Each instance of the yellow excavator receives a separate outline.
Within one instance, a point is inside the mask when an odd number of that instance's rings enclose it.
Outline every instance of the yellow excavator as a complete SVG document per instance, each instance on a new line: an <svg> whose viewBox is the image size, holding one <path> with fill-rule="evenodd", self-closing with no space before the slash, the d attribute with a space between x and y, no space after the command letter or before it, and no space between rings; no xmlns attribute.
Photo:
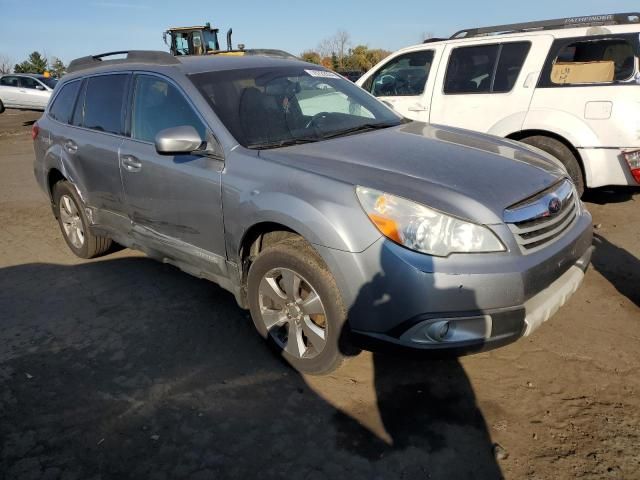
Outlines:
<svg viewBox="0 0 640 480"><path fill-rule="evenodd" d="M174 56L195 55L221 55L232 56L259 55L283 58L296 58L295 56L285 51L273 49L245 49L244 44L239 44L237 49L233 48L231 37L232 35L232 29L227 30L227 45L226 49L221 49L218 38L219 28L212 28L209 22L201 26L179 27L172 27L163 32L163 40Z"/></svg>

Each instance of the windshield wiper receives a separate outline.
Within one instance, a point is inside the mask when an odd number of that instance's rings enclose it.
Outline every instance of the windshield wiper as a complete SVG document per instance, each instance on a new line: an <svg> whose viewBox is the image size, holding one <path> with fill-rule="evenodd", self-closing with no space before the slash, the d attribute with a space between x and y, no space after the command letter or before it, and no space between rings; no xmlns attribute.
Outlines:
<svg viewBox="0 0 640 480"><path fill-rule="evenodd" d="M326 139L349 135L365 131L375 130L380 129L387 128L399 125L395 123L367 123L346 129L340 130L323 135L322 134L322 139Z"/></svg>
<svg viewBox="0 0 640 480"><path fill-rule="evenodd" d="M247 148L252 149L270 149L309 143L316 142L322 138L301 137L299 138L295 138L283 140L275 142L262 143L249 145L248 144Z"/></svg>

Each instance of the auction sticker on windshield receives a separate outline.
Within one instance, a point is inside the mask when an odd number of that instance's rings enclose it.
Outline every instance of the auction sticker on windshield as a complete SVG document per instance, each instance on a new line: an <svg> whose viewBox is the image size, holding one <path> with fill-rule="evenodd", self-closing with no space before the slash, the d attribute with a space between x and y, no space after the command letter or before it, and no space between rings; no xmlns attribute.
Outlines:
<svg viewBox="0 0 640 480"><path fill-rule="evenodd" d="M305 72L311 76L315 77L324 78L329 78L340 79L341 77L333 72L321 70L311 70L305 69Z"/></svg>

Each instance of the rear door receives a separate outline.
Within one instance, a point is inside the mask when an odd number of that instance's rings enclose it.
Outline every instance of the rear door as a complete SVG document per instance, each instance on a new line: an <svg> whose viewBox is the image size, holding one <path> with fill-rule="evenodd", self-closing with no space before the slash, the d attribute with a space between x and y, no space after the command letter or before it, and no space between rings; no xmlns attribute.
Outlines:
<svg viewBox="0 0 640 480"><path fill-rule="evenodd" d="M6 107L18 107L22 106L18 100L20 87L19 84L19 76L5 75L0 78L0 99L5 106Z"/></svg>
<svg viewBox="0 0 640 480"><path fill-rule="evenodd" d="M74 179L85 196L84 201L92 210L95 223L117 231L128 230L130 223L126 215L124 197L119 166L119 150L123 141L126 97L131 76L129 73L112 73L91 76L85 79L72 119L72 125L79 128L65 128L62 132L62 138L57 139L64 149L74 173Z"/></svg>
<svg viewBox="0 0 640 480"><path fill-rule="evenodd" d="M200 270L194 273L206 272L215 276L226 271L226 255L221 198L221 174L224 164L221 158L187 154L177 155L159 155L155 148L155 136L163 129L180 126L193 126L203 138L215 142L205 122L178 85L166 77L149 73L135 75L130 122L130 137L124 141L120 154L121 173L128 206L128 214L134 225L134 237L140 242L161 251L168 258L182 264L199 265Z"/></svg>
<svg viewBox="0 0 640 480"><path fill-rule="evenodd" d="M449 125L502 136L520 130L529 107L540 68L552 39L547 36L537 36L534 43L527 40L514 39L503 42L486 42L467 45L456 43L447 45L437 77L438 88L434 91L430 123Z"/></svg>
<svg viewBox="0 0 640 480"><path fill-rule="evenodd" d="M435 47L428 49L403 53L391 59L363 80L358 82L363 88L389 105L400 114L411 119L421 121L427 121L429 116L429 104L434 81L435 66L439 60L439 48Z"/></svg>

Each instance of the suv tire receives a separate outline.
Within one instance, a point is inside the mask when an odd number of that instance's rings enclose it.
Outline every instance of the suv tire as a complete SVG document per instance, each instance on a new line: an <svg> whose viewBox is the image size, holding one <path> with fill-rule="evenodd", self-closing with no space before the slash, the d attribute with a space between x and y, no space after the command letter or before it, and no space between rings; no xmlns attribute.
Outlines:
<svg viewBox="0 0 640 480"><path fill-rule="evenodd" d="M69 247L75 255L81 258L88 259L101 255L108 251L112 244L111 238L95 235L91 232L85 210L85 206L79 197L74 187L67 181L60 181L53 186L53 196L55 212L61 231L66 242Z"/></svg>
<svg viewBox="0 0 640 480"><path fill-rule="evenodd" d="M584 176L578 160L571 150L567 145L560 141L550 137L539 135L525 138L520 141L523 143L534 146L552 155L561 161L565 166L576 187L579 196L583 195L585 189Z"/></svg>
<svg viewBox="0 0 640 480"><path fill-rule="evenodd" d="M346 310L334 278L315 250L299 236L282 241L263 250L251 265L248 275L247 295L252 318L257 331L299 372L315 375L326 374L338 368L345 358L341 346L345 338ZM291 335L295 335L295 342L289 342Z"/></svg>
<svg viewBox="0 0 640 480"><path fill-rule="evenodd" d="M3 102L0 99L0 114L4 113L5 109Z"/></svg>

